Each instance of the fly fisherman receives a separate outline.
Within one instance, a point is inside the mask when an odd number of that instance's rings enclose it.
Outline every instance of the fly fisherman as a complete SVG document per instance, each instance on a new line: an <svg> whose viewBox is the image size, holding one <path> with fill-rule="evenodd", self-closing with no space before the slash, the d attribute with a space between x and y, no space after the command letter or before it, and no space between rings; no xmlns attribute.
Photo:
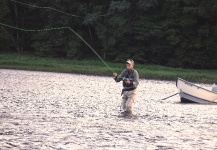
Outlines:
<svg viewBox="0 0 217 150"><path fill-rule="evenodd" d="M134 69L134 62L132 59L128 59L126 62L126 68L128 69L123 70L121 74L119 76L117 73L113 73L114 79L117 82L123 81L122 97L122 102L121 106L123 110L124 111L120 113L123 114L123 116L130 117L132 116L132 106L135 100L138 93L137 88L137 87L139 83L139 76L138 72Z"/></svg>

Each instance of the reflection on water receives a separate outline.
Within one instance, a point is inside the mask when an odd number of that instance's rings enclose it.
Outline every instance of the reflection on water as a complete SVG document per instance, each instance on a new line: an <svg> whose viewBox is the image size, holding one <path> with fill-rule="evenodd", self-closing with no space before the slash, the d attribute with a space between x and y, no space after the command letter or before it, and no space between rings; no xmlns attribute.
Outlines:
<svg viewBox="0 0 217 150"><path fill-rule="evenodd" d="M217 105L180 104L178 95L163 101L161 99L177 92L175 82L147 80L140 80L139 91L139 95L134 107L134 114L138 117L135 119L130 119L118 118L121 99L120 94L122 85L114 82L112 78L104 77L69 74L26 71L8 70L0 69L0 149L63 149L217 149L217 122L216 111Z"/></svg>

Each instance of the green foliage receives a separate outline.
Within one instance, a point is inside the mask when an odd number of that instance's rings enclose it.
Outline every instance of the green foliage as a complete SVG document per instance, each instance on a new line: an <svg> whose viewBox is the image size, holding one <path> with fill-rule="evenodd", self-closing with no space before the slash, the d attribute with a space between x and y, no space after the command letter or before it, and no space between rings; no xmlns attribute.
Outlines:
<svg viewBox="0 0 217 150"><path fill-rule="evenodd" d="M159 5L158 0L139 0L137 4L139 8L147 11L149 9L155 7Z"/></svg>
<svg viewBox="0 0 217 150"><path fill-rule="evenodd" d="M0 51L5 50L3 51L8 50L9 50L9 42L11 39L11 37L9 36L11 36L8 30L9 29L3 28L5 27L0 27ZM0 0L0 22L10 23L8 22L10 21L6 19L8 16L10 12L9 8L8 7L7 2L6 0L2 0L1 2Z"/></svg>
<svg viewBox="0 0 217 150"><path fill-rule="evenodd" d="M174 55L172 56L176 58L175 67L180 66L178 67L199 68L205 68L207 69L216 68L216 63L209 63L206 58L213 60L217 60L206 52L211 51L214 57L216 55L216 51L208 46L205 41L209 40L211 45L215 45L216 41L216 34L213 34L214 30L213 29L213 25L216 26L216 17L210 14L214 13L212 7L216 7L217 3L215 1L211 1L207 2L203 1L196 2L192 1L173 1L167 0L169 5L165 6L168 12L166 16L168 21L167 22L165 30L167 40L175 51ZM172 64L174 62L174 58L171 60L169 60L169 64Z"/></svg>
<svg viewBox="0 0 217 150"><path fill-rule="evenodd" d="M204 1L202 0L194 1L196 0L111 0L105 1L95 0L91 1L65 0L57 0L53 1L45 0L42 1L30 0L26 3L34 5L54 8L73 15L71 16L60 13L56 11L45 9L39 9L27 6L11 1L2 0L0 3L0 22L27 29L42 29L46 28L68 26L72 28L88 42L96 51L101 56L108 61L122 62L129 57L142 64L156 64L174 67L208 69L217 69L217 53L216 49L217 45L217 1L213 0ZM72 33L66 30L43 32L26 33L16 30L0 27L0 49L5 50L9 49L19 52L27 52L46 57L57 57L75 59L83 59L96 57L86 45Z"/></svg>
<svg viewBox="0 0 217 150"><path fill-rule="evenodd" d="M108 14L112 14L121 13L124 11L128 10L130 6L130 3L128 1L124 0L120 1L111 1L108 11Z"/></svg>

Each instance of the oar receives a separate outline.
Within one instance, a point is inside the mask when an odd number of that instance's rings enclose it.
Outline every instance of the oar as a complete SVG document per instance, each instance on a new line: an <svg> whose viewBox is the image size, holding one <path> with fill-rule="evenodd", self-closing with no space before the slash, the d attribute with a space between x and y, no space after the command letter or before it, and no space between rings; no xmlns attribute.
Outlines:
<svg viewBox="0 0 217 150"><path fill-rule="evenodd" d="M162 99L160 100L165 100L178 94L180 93L176 93L172 95Z"/></svg>

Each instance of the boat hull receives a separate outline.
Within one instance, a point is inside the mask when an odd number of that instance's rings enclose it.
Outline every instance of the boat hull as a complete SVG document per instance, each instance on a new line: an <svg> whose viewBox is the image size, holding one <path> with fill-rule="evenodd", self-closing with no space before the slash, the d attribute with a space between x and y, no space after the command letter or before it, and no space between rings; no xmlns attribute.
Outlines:
<svg viewBox="0 0 217 150"><path fill-rule="evenodd" d="M198 103L205 104L216 103L217 105L217 93L213 92L192 83L184 80L180 78L177 78L177 83L176 83L178 90L179 96L180 94L180 99L182 103Z"/></svg>

